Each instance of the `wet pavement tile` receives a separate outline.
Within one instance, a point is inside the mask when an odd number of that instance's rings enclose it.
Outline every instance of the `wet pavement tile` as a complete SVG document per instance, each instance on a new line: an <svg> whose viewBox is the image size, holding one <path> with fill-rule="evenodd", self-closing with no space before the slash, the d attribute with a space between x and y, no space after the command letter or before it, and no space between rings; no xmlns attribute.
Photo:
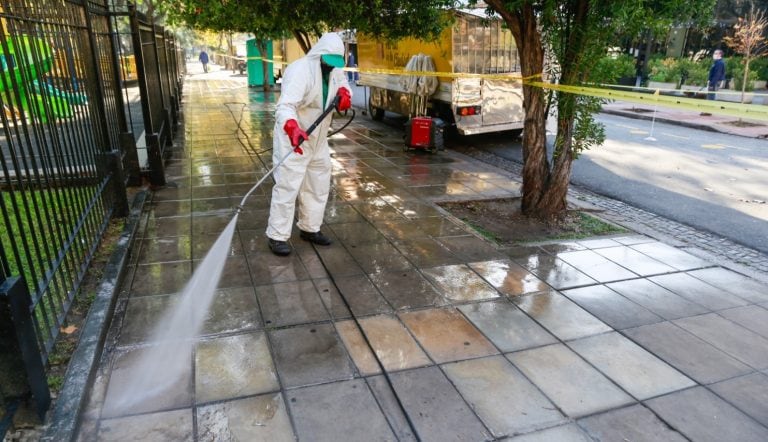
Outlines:
<svg viewBox="0 0 768 442"><path fill-rule="evenodd" d="M599 282L607 282L635 278L636 274L602 256L596 252L591 250L557 253L558 258L570 264L582 272Z"/></svg>
<svg viewBox="0 0 768 442"><path fill-rule="evenodd" d="M595 316L610 326L616 329L624 329L664 321L661 317L648 310L644 307L633 302L614 291L603 285L591 286L562 291L564 295Z"/></svg>
<svg viewBox="0 0 768 442"><path fill-rule="evenodd" d="M321 259L321 264L335 277L339 277L357 275L361 275L365 273L350 253L339 244L335 244L328 247L318 248L317 251ZM312 275L317 278L320 275Z"/></svg>
<svg viewBox="0 0 768 442"><path fill-rule="evenodd" d="M367 222L358 222L354 223L344 223L334 224L329 226L337 238L347 246L354 245L358 245L386 241L385 237L379 233L377 229L371 224Z"/></svg>
<svg viewBox="0 0 768 442"><path fill-rule="evenodd" d="M417 201L400 200L391 202L389 203L406 218L412 220L418 218L437 217L442 216L442 213L432 205Z"/></svg>
<svg viewBox="0 0 768 442"><path fill-rule="evenodd" d="M580 271L575 267L551 255L541 252L540 253L532 254L517 258L513 257L512 258L545 282L557 290L597 284L595 280Z"/></svg>
<svg viewBox="0 0 768 442"><path fill-rule="evenodd" d="M399 314L402 320L421 345L435 362L440 363L491 355L499 353L488 340L468 321L455 309L431 309L404 313Z"/></svg>
<svg viewBox="0 0 768 442"><path fill-rule="evenodd" d="M491 301L460 306L459 309L495 346L505 353L556 343L558 340L519 309L507 301Z"/></svg>
<svg viewBox="0 0 768 442"><path fill-rule="evenodd" d="M215 243L220 237L219 232L214 234L206 234L196 235L191 247L192 250L191 254L193 259L198 260L204 259L207 254ZM239 236L235 235L228 246L227 257L244 256L244 251Z"/></svg>
<svg viewBox="0 0 768 442"><path fill-rule="evenodd" d="M347 247L350 253L366 273L376 273L388 270L407 270L412 268L411 264L407 260L394 246L386 242L358 245L354 245Z"/></svg>
<svg viewBox="0 0 768 442"><path fill-rule="evenodd" d="M131 297L170 294L180 292L184 287L191 276L191 263L188 261L177 261L179 262L149 264L136 266L134 277L131 287Z"/></svg>
<svg viewBox="0 0 768 442"><path fill-rule="evenodd" d="M287 326L326 320L330 319L317 290L311 280L304 280L256 287L255 288L265 325L270 328Z"/></svg>
<svg viewBox="0 0 768 442"><path fill-rule="evenodd" d="M768 339L768 309L758 306L746 306L722 311L718 314L729 320L756 333Z"/></svg>
<svg viewBox="0 0 768 442"><path fill-rule="evenodd" d="M426 279L422 274L414 269L384 272L370 274L369 278L393 307L398 310L441 305L445 304L445 300Z"/></svg>
<svg viewBox="0 0 768 442"><path fill-rule="evenodd" d="M253 287L241 287L235 288L219 289L215 295L206 320L203 325L203 334L230 333L256 329L261 328L261 321L259 317L259 309L256 296Z"/></svg>
<svg viewBox="0 0 768 442"><path fill-rule="evenodd" d="M189 200L181 200L179 201L162 201L151 204L148 211L154 216L159 218L181 216L189 216L191 213L191 205Z"/></svg>
<svg viewBox="0 0 768 442"><path fill-rule="evenodd" d="M241 230L254 230L260 232L265 232L268 225L269 213L269 209L259 209L257 210L251 210L246 212L242 212L239 216L237 226Z"/></svg>
<svg viewBox="0 0 768 442"><path fill-rule="evenodd" d="M760 282L724 268L716 267L717 268L705 269L688 272L690 275L695 277L744 299L755 303L768 301L768 287Z"/></svg>
<svg viewBox="0 0 768 442"><path fill-rule="evenodd" d="M506 356L568 416L574 418L632 403L633 399L563 344L548 346L510 354Z"/></svg>
<svg viewBox="0 0 768 442"><path fill-rule="evenodd" d="M256 333L230 336L198 342L196 351L195 382L195 402L203 403L276 391L280 389L264 331Z"/></svg>
<svg viewBox="0 0 768 442"><path fill-rule="evenodd" d="M752 372L751 368L683 329L669 322L664 322L626 330L623 333L641 346L699 383L708 384Z"/></svg>
<svg viewBox="0 0 768 442"><path fill-rule="evenodd" d="M408 220L394 220L380 221L376 223L377 226L384 235L394 240L417 239L426 236L437 237L466 235L468 233L458 225L444 217L431 217L419 218Z"/></svg>
<svg viewBox="0 0 768 442"><path fill-rule="evenodd" d="M694 256L682 250L660 242L650 242L652 243L632 244L631 248L652 258L676 269L682 271L697 269L711 266L710 262Z"/></svg>
<svg viewBox="0 0 768 442"><path fill-rule="evenodd" d="M421 268L434 267L444 265L460 264L462 260L433 238L418 238L395 243L395 247L412 263L416 266Z"/></svg>
<svg viewBox="0 0 768 442"><path fill-rule="evenodd" d="M569 342L568 346L638 400L643 400L696 385L693 381L630 340L614 332Z"/></svg>
<svg viewBox="0 0 768 442"><path fill-rule="evenodd" d="M478 262L474 262L467 264L484 279L500 292L508 296L513 296L549 290L549 286L521 266L509 260L499 260Z"/></svg>
<svg viewBox="0 0 768 442"><path fill-rule="evenodd" d="M124 314L118 342L119 346L124 346L149 341L156 326L163 321L163 316L169 308L177 303L180 297L179 294L166 295L135 297L128 300L127 307Z"/></svg>
<svg viewBox="0 0 768 442"><path fill-rule="evenodd" d="M499 293L472 270L467 265L450 265L426 269L422 270L425 277L435 286L437 290L443 297L452 302L460 302L490 299L499 297Z"/></svg>
<svg viewBox="0 0 768 442"><path fill-rule="evenodd" d="M138 263L143 264L188 260L191 259L190 236L177 236L171 237L148 238L141 241L139 252L136 259Z"/></svg>
<svg viewBox="0 0 768 442"><path fill-rule="evenodd" d="M644 406L638 404L628 407L611 411L579 420L579 425L591 436L596 440L607 441L655 442L659 441L672 442L684 442L688 440L678 432L672 429Z"/></svg>
<svg viewBox="0 0 768 442"><path fill-rule="evenodd" d="M639 275L644 276L674 272L678 270L651 257L626 246L618 247L603 248L594 250L599 254Z"/></svg>
<svg viewBox="0 0 768 442"><path fill-rule="evenodd" d="M630 235L610 238L613 240L623 245L628 245L632 246L637 244L652 243L656 242L656 240L647 236L638 234L636 235Z"/></svg>
<svg viewBox="0 0 768 442"><path fill-rule="evenodd" d="M191 195L191 189L188 187L165 187L157 190L153 192L152 199L153 202L171 201L185 200L189 200ZM166 168L166 173L168 171Z"/></svg>
<svg viewBox="0 0 768 442"><path fill-rule="evenodd" d="M152 347L142 347L117 354L111 368L110 377L101 414L102 418L106 418L153 412L188 407L192 405L193 397L192 358L192 351L191 346L179 346L174 347L174 357L184 369L177 374L171 385L150 385L149 388L162 388L159 392L153 390L153 397L136 397L135 373L144 362L147 354L153 355ZM166 378L163 366L157 366L154 370L159 374L157 382L162 382ZM163 360L156 363L162 364Z"/></svg>
<svg viewBox="0 0 768 442"><path fill-rule="evenodd" d="M97 441L138 441L160 440L173 441L195 441L193 431L193 414L191 408L164 412L138 415L121 418L101 420Z"/></svg>
<svg viewBox="0 0 768 442"><path fill-rule="evenodd" d="M192 232L194 238L202 234L221 233L226 227L232 219L231 214L219 214L215 215L192 216Z"/></svg>
<svg viewBox="0 0 768 442"><path fill-rule="evenodd" d="M185 217L161 218L149 217L143 219L140 227L137 232L137 238L155 238L177 236L189 236L191 233L191 217Z"/></svg>
<svg viewBox="0 0 768 442"><path fill-rule="evenodd" d="M368 277L364 275L355 276L336 278L335 282L339 292L349 304L356 317L384 313L390 313L392 309L376 288Z"/></svg>
<svg viewBox="0 0 768 442"><path fill-rule="evenodd" d="M344 302L339 293L337 288L331 280L327 278L320 278L311 280L317 289L323 303L333 319L343 319L350 318L351 314L348 307Z"/></svg>
<svg viewBox="0 0 768 442"><path fill-rule="evenodd" d="M761 373L754 373L752 374L735 378L710 385L710 389L730 403L768 428L768 375Z"/></svg>
<svg viewBox="0 0 768 442"><path fill-rule="evenodd" d="M480 260L497 259L502 259L506 257L494 247L486 241L471 235L464 236L442 237L437 240L444 245L452 252L466 262L472 262Z"/></svg>
<svg viewBox="0 0 768 442"><path fill-rule="evenodd" d="M714 311L747 305L749 302L730 293L706 283L686 273L677 273L665 275L655 276L647 279L662 286L682 297Z"/></svg>
<svg viewBox="0 0 768 442"><path fill-rule="evenodd" d="M516 305L558 338L565 340L575 339L611 331L611 328L589 313L559 293L553 291L546 293L517 297L512 300Z"/></svg>
<svg viewBox="0 0 768 442"><path fill-rule="evenodd" d="M398 401L393 392L393 389L387 381L385 377L381 375L367 377L365 380L368 384L384 414L399 442L416 442L417 440L406 418L402 409L397 401Z"/></svg>
<svg viewBox="0 0 768 442"><path fill-rule="evenodd" d="M228 213L233 214L234 213L235 205L227 195L223 195L221 198L195 199L191 201L191 211L197 216L208 214L219 214L223 215Z"/></svg>
<svg viewBox="0 0 768 442"><path fill-rule="evenodd" d="M556 242L558 243L547 244L541 245L540 248L551 254L555 256L560 253L588 250L587 247L584 246L575 242Z"/></svg>
<svg viewBox="0 0 768 442"><path fill-rule="evenodd" d="M443 373L436 367L428 367L395 373L391 375L392 382L399 398L415 426L420 440L427 441L444 441L448 440L469 441L490 440L492 436L473 412Z"/></svg>
<svg viewBox="0 0 768 442"><path fill-rule="evenodd" d="M342 440L391 441L397 440L366 382L361 379L352 380L296 389L287 393L288 402L295 423L297 436L301 440L325 441L334 442Z"/></svg>
<svg viewBox="0 0 768 442"><path fill-rule="evenodd" d="M364 222L364 220L358 211L350 204L333 204L329 203L326 208L325 212L324 221L325 224L353 223L359 223Z"/></svg>
<svg viewBox="0 0 768 442"><path fill-rule="evenodd" d="M516 442L593 442L593 440L587 435L575 424L569 424L556 427L550 428L514 437L508 440Z"/></svg>
<svg viewBox="0 0 768 442"><path fill-rule="evenodd" d="M309 275L300 258L295 254L285 257L276 256L270 252L247 255L246 257L250 271L250 275L254 285L263 285L276 283L297 281L309 279ZM247 274L248 270L243 270Z"/></svg>
<svg viewBox="0 0 768 442"><path fill-rule="evenodd" d="M581 245L590 249L597 249L611 247L615 247L621 244L617 241L610 238L598 238L594 239L577 240L576 242Z"/></svg>
<svg viewBox="0 0 768 442"><path fill-rule="evenodd" d="M724 441L756 442L768 440L768 428L762 426L752 419L701 386L651 400L646 403L653 411L669 424L691 440L719 442Z"/></svg>
<svg viewBox="0 0 768 442"><path fill-rule="evenodd" d="M331 324L316 324L312 325L270 331L269 335L272 342L276 365L284 387L289 388L353 378L354 371L352 363L334 329Z"/></svg>
<svg viewBox="0 0 768 442"><path fill-rule="evenodd" d="M517 434L553 425L565 421L564 417L542 393L502 356L496 356L442 365L443 370L464 398L495 437L500 437Z"/></svg>
<svg viewBox="0 0 768 442"><path fill-rule="evenodd" d="M249 270L249 264L247 259L243 256L227 257L217 288L248 287L253 286ZM202 262L202 260L193 262L194 270L198 269Z"/></svg>
<svg viewBox="0 0 768 442"><path fill-rule="evenodd" d="M379 315L360 319L360 325L386 371L389 372L430 365L431 361L421 349L397 317L388 315Z"/></svg>
<svg viewBox="0 0 768 442"><path fill-rule="evenodd" d="M713 345L722 351L755 368L760 369L768 369L768 339L717 315L715 313L672 321L677 325Z"/></svg>
<svg viewBox="0 0 768 442"><path fill-rule="evenodd" d="M366 342L357 325L352 319L343 321L335 322L336 329L343 343L359 372L362 376L366 376L381 373L377 360Z"/></svg>
<svg viewBox="0 0 768 442"><path fill-rule="evenodd" d="M365 202L353 203L353 204L357 211L367 220L373 222L379 220L400 220L404 219L403 215L396 209L380 198L376 198Z"/></svg>
<svg viewBox="0 0 768 442"><path fill-rule="evenodd" d="M210 186L198 186L192 187L191 192L192 199L218 198L224 195L229 195L228 185L220 184L222 185Z"/></svg>
<svg viewBox="0 0 768 442"><path fill-rule="evenodd" d="M310 278L324 278L328 277L328 273L323 265L323 262L320 257L312 247L308 247L306 248L296 248L295 253L300 259L307 271Z"/></svg>
<svg viewBox="0 0 768 442"><path fill-rule="evenodd" d="M634 280L608 284L606 286L645 308L666 319L674 319L707 313L707 309L697 304L693 303L650 281L643 279Z"/></svg>

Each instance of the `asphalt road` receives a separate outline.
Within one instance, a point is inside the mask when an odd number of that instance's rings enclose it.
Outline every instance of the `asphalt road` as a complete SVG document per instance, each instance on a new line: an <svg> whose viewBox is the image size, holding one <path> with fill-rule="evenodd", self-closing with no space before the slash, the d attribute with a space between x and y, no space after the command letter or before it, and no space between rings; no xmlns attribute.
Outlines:
<svg viewBox="0 0 768 442"><path fill-rule="evenodd" d="M607 139L603 146L584 153L574 164L572 183L579 186L699 229L705 230L768 254L768 141L698 130L656 122L651 135L651 122L601 114L598 119L605 124ZM508 135L498 134L464 138L459 141L519 162L522 158L520 140L510 141Z"/></svg>

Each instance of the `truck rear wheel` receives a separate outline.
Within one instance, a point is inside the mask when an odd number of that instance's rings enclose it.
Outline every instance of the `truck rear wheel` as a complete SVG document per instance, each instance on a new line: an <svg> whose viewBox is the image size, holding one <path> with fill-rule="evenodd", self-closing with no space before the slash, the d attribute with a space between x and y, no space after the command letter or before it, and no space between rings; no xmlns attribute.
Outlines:
<svg viewBox="0 0 768 442"><path fill-rule="evenodd" d="M375 121L382 121L384 117L385 112L384 109L379 108L372 105L372 101L369 97L368 108L371 118Z"/></svg>

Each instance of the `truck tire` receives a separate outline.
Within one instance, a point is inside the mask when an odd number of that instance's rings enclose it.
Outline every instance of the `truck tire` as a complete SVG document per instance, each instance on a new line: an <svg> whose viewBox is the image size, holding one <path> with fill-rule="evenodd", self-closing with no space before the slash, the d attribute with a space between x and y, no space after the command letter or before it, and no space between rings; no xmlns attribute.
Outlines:
<svg viewBox="0 0 768 442"><path fill-rule="evenodd" d="M385 112L384 109L378 108L379 107L374 107L371 102L371 98L369 96L368 108L369 106L369 111L371 118L375 121L382 121L384 117Z"/></svg>

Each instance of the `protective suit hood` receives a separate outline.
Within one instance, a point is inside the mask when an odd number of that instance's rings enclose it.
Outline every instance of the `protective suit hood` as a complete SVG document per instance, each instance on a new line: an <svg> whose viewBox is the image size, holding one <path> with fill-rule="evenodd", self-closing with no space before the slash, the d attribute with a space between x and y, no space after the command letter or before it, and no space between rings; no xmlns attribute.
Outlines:
<svg viewBox="0 0 768 442"><path fill-rule="evenodd" d="M323 34L320 39L310 50L306 55L306 57L316 59L325 54L331 54L344 56L344 44L340 36L334 32Z"/></svg>

